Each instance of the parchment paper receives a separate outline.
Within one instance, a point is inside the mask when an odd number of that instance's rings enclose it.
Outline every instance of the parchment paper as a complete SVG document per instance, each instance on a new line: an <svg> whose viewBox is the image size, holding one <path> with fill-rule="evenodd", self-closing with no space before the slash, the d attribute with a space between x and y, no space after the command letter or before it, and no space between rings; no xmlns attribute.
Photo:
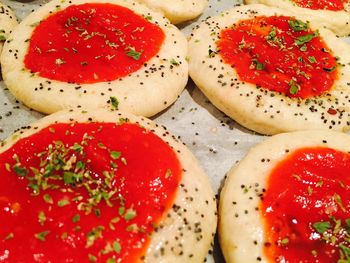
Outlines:
<svg viewBox="0 0 350 263"><path fill-rule="evenodd" d="M205 97L198 88L196 88L191 79L178 100L166 110L151 119L166 126L170 132L179 137L195 155L206 172L210 179L214 192L218 195L223 183L225 175L233 165L243 157L251 147L264 139L264 136L258 135L248 130L237 124L214 107ZM0 83L0 140L4 139L8 136L16 129L26 125L44 116L41 114L29 109L16 100L6 89L2 81ZM237 4L241 4L242 0L211 0L208 7L203 15L195 20L180 26L181 30L187 35L189 35L193 27L209 16L217 15L224 10L232 7ZM19 2L7 0L2 1L14 9L19 19L23 19L28 13L36 9L39 5L49 1L42 0ZM216 239L214 247L209 253L207 262L224 262Z"/></svg>

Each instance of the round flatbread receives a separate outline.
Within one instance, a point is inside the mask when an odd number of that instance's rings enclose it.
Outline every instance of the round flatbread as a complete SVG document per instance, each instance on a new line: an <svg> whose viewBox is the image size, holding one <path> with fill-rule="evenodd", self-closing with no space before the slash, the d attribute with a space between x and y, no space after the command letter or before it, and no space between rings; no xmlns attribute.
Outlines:
<svg viewBox="0 0 350 263"><path fill-rule="evenodd" d="M258 3L285 9L296 14L297 15L302 16L307 20L311 21L319 27L323 27L333 31L335 33L340 36L346 36L350 34L350 3L342 0L320 1L315 0L309 1L300 0L296 1L292 0L244 0L248 4L253 4Z"/></svg>
<svg viewBox="0 0 350 263"><path fill-rule="evenodd" d="M155 0L138 0L139 2L144 3L157 10L162 11L167 18L173 23L176 24L190 20L195 18L201 14L204 10L208 4L208 0L173 0L169 1Z"/></svg>
<svg viewBox="0 0 350 263"><path fill-rule="evenodd" d="M17 21L16 17L12 10L7 6L1 3L0 4L0 54L1 54L4 42L8 37L13 28L18 24Z"/></svg>
<svg viewBox="0 0 350 263"><path fill-rule="evenodd" d="M187 42L181 32L159 13L131 0L96 1L82 0L72 2L56 0L50 2L37 10L24 19L11 35L11 41L6 42L1 60L3 77L6 85L14 95L28 106L43 113L51 113L68 107L100 107L109 103L112 98L119 103L119 109L131 112L138 115L149 116L156 114L173 103L186 85L188 77L188 68L186 60Z"/></svg>
<svg viewBox="0 0 350 263"><path fill-rule="evenodd" d="M350 52L349 46L340 40L329 30L319 29L284 10L262 5L248 5L234 8L204 22L194 31L189 43L189 63L190 75L196 84L215 106L242 125L252 130L265 134L273 134L285 131L312 129L326 129L340 131L349 131L349 96Z"/></svg>
<svg viewBox="0 0 350 263"><path fill-rule="evenodd" d="M250 150L246 157L235 167L231 169L221 194L219 210L220 214L219 231L220 244L227 262L345 262L349 260L349 223L350 200L349 196L350 180L349 174L350 168L350 136L341 133L326 131L303 131L273 136Z"/></svg>
<svg viewBox="0 0 350 263"><path fill-rule="evenodd" d="M111 110L100 109L96 111L75 110L63 111L49 116L20 130L3 142L0 152L0 167L2 179L0 190L0 206L3 211L7 211L0 216L0 255L3 260L14 262L44 261L50 262L200 262L205 259L216 230L216 202L208 179L189 150L164 128L147 119Z"/></svg>

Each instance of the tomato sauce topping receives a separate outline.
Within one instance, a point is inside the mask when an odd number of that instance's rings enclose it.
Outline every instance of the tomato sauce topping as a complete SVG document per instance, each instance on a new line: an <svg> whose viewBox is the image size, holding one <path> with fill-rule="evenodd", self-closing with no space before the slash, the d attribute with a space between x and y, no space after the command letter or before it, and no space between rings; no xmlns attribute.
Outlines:
<svg viewBox="0 0 350 263"><path fill-rule="evenodd" d="M73 5L48 17L37 25L30 39L29 47L25 59L25 66L30 70L37 73L41 76L54 80L79 83L93 83L114 80L134 72L141 68L144 63L148 61L158 53L166 35L159 26L149 22L153 17L144 18L127 8L112 4L87 3L89 4Z"/></svg>
<svg viewBox="0 0 350 263"><path fill-rule="evenodd" d="M233 66L241 80L245 81L270 90L280 92L291 97L307 98L320 95L332 88L334 82L337 78L337 62L324 42L319 36L318 31L313 31L309 28L309 24L290 17L280 16L273 16L271 17L261 17L240 21L232 27L221 31L220 38L217 44L219 52L224 62Z"/></svg>
<svg viewBox="0 0 350 263"><path fill-rule="evenodd" d="M339 11L344 10L344 3L346 3L349 1L347 0L291 0L298 5L298 6L315 10L322 10L322 9L326 10Z"/></svg>
<svg viewBox="0 0 350 263"><path fill-rule="evenodd" d="M20 140L8 150L0 154L0 172L1 176L0 193L0 262L136 262L145 254L151 235L173 203L182 174L180 164L172 148L154 134L135 124L93 123L77 124L54 124L26 138Z"/></svg>
<svg viewBox="0 0 350 263"><path fill-rule="evenodd" d="M350 262L350 154L332 149L315 147L299 149L291 153L275 167L269 177L266 191L261 204L261 210L265 221L265 244L264 251L266 256L273 262L320 262L325 263L330 262Z"/></svg>

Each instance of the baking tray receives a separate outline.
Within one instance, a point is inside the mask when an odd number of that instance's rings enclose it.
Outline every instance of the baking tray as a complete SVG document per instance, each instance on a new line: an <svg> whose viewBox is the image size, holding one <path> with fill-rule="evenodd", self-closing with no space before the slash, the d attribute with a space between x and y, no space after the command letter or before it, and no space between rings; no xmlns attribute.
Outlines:
<svg viewBox="0 0 350 263"><path fill-rule="evenodd" d="M239 125L234 121L218 110L210 103L199 89L198 90L190 79L185 89L177 101L167 109L151 118L158 123L166 126L171 132L182 140L195 155L209 177L214 191L218 196L226 174L233 165L243 158L243 157L252 146L263 140L265 136L260 135L250 131ZM8 136L15 130L32 122L44 116L44 115L29 109L15 99L7 90L1 80L0 85L0 140L4 139ZM193 28L209 16L219 15L222 11L243 3L239 0L210 0L209 5L204 14L197 19L179 26L179 27L187 36L191 33ZM24 18L31 11L36 9L40 5L50 1L46 0L38 0L32 1L24 0L20 1L3 0L4 3L8 5L13 9L20 20ZM220 263L224 262L216 237L214 247L209 252L206 262L214 263ZM350 39L345 39L348 43Z"/></svg>

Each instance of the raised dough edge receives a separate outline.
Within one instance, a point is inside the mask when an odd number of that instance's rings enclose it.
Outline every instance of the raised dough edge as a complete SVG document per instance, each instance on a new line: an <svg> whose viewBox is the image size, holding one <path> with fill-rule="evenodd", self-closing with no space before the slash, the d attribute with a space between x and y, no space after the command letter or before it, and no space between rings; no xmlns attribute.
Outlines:
<svg viewBox="0 0 350 263"><path fill-rule="evenodd" d="M220 195L219 215L219 240L227 263L234 263L257 262L266 263L270 262L264 255L263 251L264 241L263 219L258 209L260 201L260 196L266 186L266 181L271 171L279 161L298 148L311 147L327 147L346 152L350 152L350 136L339 132L313 130L315 131L302 131L290 133L285 133L273 136L253 147L249 151L242 161L228 172L228 176Z"/></svg>
<svg viewBox="0 0 350 263"><path fill-rule="evenodd" d="M27 137L39 130L53 123L96 122L108 122L119 123L121 119L127 119L132 123L136 123L155 134L171 146L179 159L183 169L183 175L173 206L165 217L161 224L152 236L151 241L144 262L148 262L152 263L157 262L167 263L180 262L188 263L203 262L207 254L213 240L216 230L217 221L216 214L216 201L208 178L191 152L174 136L169 133L164 126L159 125L148 119L143 117L137 117L131 114L112 110L100 109L87 109L73 110L71 109L58 112L41 119L28 126L21 129L4 141L0 153L8 149L19 140Z"/></svg>
<svg viewBox="0 0 350 263"><path fill-rule="evenodd" d="M140 15L153 17L151 22L158 24L166 34L165 40L158 54L152 58L140 69L123 78L108 82L82 85L57 81L44 78L30 72L24 65L24 58L26 54L32 32L35 24L49 15L50 11L54 12L73 4L79 4L91 2L95 0L75 0L74 3L70 1L53 0L32 13L21 22L10 35L11 41L6 41L1 58L2 71L5 84L16 97L29 107L44 113L52 113L66 108L77 107L102 107L106 105L111 97L116 97L119 102L119 110L127 111L137 115L151 116L163 110L172 104L182 92L187 83L188 77L188 64L186 60L187 48L187 42L185 36L161 14L131 0L100 0L99 3L111 3L127 7ZM178 65L172 65L172 58L177 61Z"/></svg>

